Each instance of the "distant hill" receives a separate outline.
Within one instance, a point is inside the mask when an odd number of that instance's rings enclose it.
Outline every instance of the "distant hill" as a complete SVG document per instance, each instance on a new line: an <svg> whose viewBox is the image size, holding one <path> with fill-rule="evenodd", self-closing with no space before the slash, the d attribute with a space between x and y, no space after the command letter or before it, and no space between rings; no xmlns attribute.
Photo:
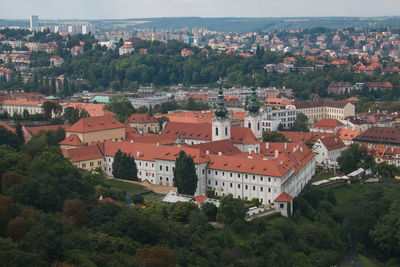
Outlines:
<svg viewBox="0 0 400 267"><path fill-rule="evenodd" d="M308 29L317 27L336 28L345 28L349 27L362 28L371 28L376 29L389 27L400 28L400 17L375 17L371 18L349 17L313 17L281 18L233 18L235 17L219 18L187 17L179 17L175 18L147 18L119 20L93 21L93 23L106 28L122 27L126 29L135 28L145 28L168 29L173 30L185 28L206 28L210 30L225 32L250 32L264 30Z"/></svg>
<svg viewBox="0 0 400 267"><path fill-rule="evenodd" d="M368 18L356 17L309 17L265 18L238 18L234 17L218 18L192 17L173 17L169 18L145 18L104 20L92 20L91 23L95 24L96 28L100 30L132 30L136 28L146 29L168 29L172 31L184 28L206 28L210 30L225 32L252 32L264 30L308 29L317 27L334 28L346 28L350 27L375 29L391 27L394 28L400 28L400 17L372 17ZM0 19L0 27L9 26L16 26L29 27L29 20L4 20ZM50 21L41 21L41 23L51 25L56 24L57 21L52 20ZM73 23L72 19L67 21ZM66 22L61 20L58 22Z"/></svg>

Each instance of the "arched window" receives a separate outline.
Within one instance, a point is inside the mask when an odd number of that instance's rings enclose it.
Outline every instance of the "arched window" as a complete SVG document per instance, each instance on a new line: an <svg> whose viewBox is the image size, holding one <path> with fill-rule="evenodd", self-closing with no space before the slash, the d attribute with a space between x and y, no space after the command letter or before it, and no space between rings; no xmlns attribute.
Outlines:
<svg viewBox="0 0 400 267"><path fill-rule="evenodd" d="M218 128L215 128L215 135L218 136Z"/></svg>
<svg viewBox="0 0 400 267"><path fill-rule="evenodd" d="M251 128L251 123L249 121L248 126L248 128Z"/></svg>

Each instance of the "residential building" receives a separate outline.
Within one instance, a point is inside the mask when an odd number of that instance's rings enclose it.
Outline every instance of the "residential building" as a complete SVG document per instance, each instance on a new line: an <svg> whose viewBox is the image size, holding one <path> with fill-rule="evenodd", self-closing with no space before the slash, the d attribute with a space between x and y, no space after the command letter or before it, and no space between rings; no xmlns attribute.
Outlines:
<svg viewBox="0 0 400 267"><path fill-rule="evenodd" d="M344 101L337 101L329 99L320 98L316 98L311 101L294 102L294 106L296 107L296 112L305 114L308 118L310 124L323 118L328 118L342 120L347 117L355 115L355 106L351 103Z"/></svg>
<svg viewBox="0 0 400 267"><path fill-rule="evenodd" d="M31 31L34 31L38 29L39 27L39 16L37 15L31 15L30 18L30 27Z"/></svg>
<svg viewBox="0 0 400 267"><path fill-rule="evenodd" d="M328 87L328 94L344 94L348 93L348 94L354 89L353 85L348 82L331 82Z"/></svg>
<svg viewBox="0 0 400 267"><path fill-rule="evenodd" d="M351 145L353 143L353 139L359 135L360 133L360 131L358 130L354 130L350 129L340 128L336 133L339 137L344 143L347 146Z"/></svg>
<svg viewBox="0 0 400 267"><path fill-rule="evenodd" d="M56 56L52 56L50 59L50 65L56 67L57 67L61 66L64 62L63 58L59 57L61 56L54 55Z"/></svg>
<svg viewBox="0 0 400 267"><path fill-rule="evenodd" d="M124 45L119 48L119 55L130 55L133 51L134 53L134 49L130 43L129 45L127 44Z"/></svg>
<svg viewBox="0 0 400 267"><path fill-rule="evenodd" d="M296 118L296 111L293 106L286 106L286 108L284 109L273 109L269 107L265 108L263 113L262 114L262 131L277 131L280 127L283 129L290 129L293 125L294 122Z"/></svg>
<svg viewBox="0 0 400 267"><path fill-rule="evenodd" d="M400 129L399 127L395 128L385 127L377 127L373 126L353 139L354 142L366 145L384 145L392 147L400 147Z"/></svg>
<svg viewBox="0 0 400 267"><path fill-rule="evenodd" d="M102 117L93 117L83 118L68 128L66 130L66 138L73 134L77 135L82 143L88 145L94 142L103 142L106 140L122 140L126 138L126 126L110 116L104 116Z"/></svg>
<svg viewBox="0 0 400 267"><path fill-rule="evenodd" d="M336 119L331 119L323 118L314 124L310 129L311 132L331 133L335 133L339 131L341 129L345 128L345 126L343 123Z"/></svg>
<svg viewBox="0 0 400 267"><path fill-rule="evenodd" d="M315 164L323 168L330 169L335 169L339 168L338 161L337 163L337 158L341 155L342 151L346 149L346 145L343 142L338 136L334 135L335 136L330 136L321 138L316 141L312 148L313 152L316 154L315 159Z"/></svg>
<svg viewBox="0 0 400 267"><path fill-rule="evenodd" d="M100 144L94 144L87 146L73 149L69 149L65 150L64 157L69 158L73 165L78 168L83 169L89 171L93 171L98 167L104 170L104 156L100 147Z"/></svg>
<svg viewBox="0 0 400 267"><path fill-rule="evenodd" d="M42 106L44 102L44 100L29 100L27 99L20 98L16 99L7 99L2 101L1 104L1 108L5 111L10 115L12 116L14 113L21 116L23 115L24 110L26 110L31 114L42 114L43 112L43 108Z"/></svg>
<svg viewBox="0 0 400 267"><path fill-rule="evenodd" d="M366 82L365 84L367 87L369 91L384 90L391 90L393 89L393 85L389 82Z"/></svg>
<svg viewBox="0 0 400 267"><path fill-rule="evenodd" d="M126 119L125 123L136 129L141 133L143 134L154 133L158 133L160 130L160 125L158 121L154 116L150 116L147 114L133 114L127 119Z"/></svg>
<svg viewBox="0 0 400 267"><path fill-rule="evenodd" d="M167 96L153 96L155 97L137 98L128 98L131 102L132 106L137 109L143 106L150 108L150 106L155 107L156 105L160 105L163 103L168 102L168 100L169 100Z"/></svg>

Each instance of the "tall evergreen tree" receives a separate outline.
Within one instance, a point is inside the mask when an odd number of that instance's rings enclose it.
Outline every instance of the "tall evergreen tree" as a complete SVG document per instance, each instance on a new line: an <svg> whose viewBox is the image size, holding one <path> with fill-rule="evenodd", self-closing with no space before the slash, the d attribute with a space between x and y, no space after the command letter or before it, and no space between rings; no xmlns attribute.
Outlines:
<svg viewBox="0 0 400 267"><path fill-rule="evenodd" d="M174 172L174 185L178 188L178 192L184 194L193 195L196 191L198 179L196 172L195 165L192 157L187 155L183 150L179 152L179 156L176 160Z"/></svg>
<svg viewBox="0 0 400 267"><path fill-rule="evenodd" d="M112 173L114 177L127 180L132 180L136 181L138 180L136 163L135 162L134 157L131 156L125 153L118 150L115 155L113 165L113 171Z"/></svg>
<svg viewBox="0 0 400 267"><path fill-rule="evenodd" d="M25 143L24 133L23 133L21 124L19 123L17 123L16 128L16 134L19 140L20 140L21 146L24 142Z"/></svg>

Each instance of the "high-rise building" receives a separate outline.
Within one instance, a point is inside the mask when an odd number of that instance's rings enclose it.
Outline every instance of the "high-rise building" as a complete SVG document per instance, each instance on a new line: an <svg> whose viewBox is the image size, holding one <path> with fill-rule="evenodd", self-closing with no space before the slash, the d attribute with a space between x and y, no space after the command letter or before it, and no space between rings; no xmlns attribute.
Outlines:
<svg viewBox="0 0 400 267"><path fill-rule="evenodd" d="M31 15L30 20L30 29L33 31L39 27L39 16L37 15Z"/></svg>

